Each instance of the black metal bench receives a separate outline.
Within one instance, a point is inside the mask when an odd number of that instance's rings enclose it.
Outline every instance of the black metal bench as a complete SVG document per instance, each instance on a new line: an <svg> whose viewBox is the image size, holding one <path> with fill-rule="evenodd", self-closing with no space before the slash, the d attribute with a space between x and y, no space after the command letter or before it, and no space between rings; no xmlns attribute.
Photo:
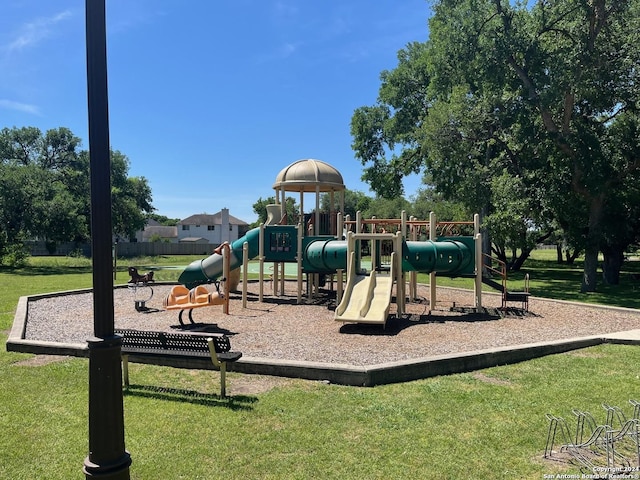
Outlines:
<svg viewBox="0 0 640 480"><path fill-rule="evenodd" d="M211 364L220 371L221 391L221 396L226 397L226 377L227 363L236 361L241 358L242 352L232 352L229 338L225 335L183 334L158 331L151 331L128 329L116 329L115 333L122 337L122 361L124 386L129 387L128 361L130 356L134 360L144 363L151 363L183 368L210 368ZM197 362L197 360L208 360L212 362Z"/></svg>

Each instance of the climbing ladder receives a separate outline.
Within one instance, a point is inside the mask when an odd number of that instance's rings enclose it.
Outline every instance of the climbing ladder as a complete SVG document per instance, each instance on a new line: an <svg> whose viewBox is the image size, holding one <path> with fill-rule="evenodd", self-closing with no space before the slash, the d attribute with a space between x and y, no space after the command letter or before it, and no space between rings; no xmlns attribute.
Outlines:
<svg viewBox="0 0 640 480"><path fill-rule="evenodd" d="M529 297L530 297L529 288L529 275L525 274L525 282L524 291L518 291L516 292L507 290L507 270L506 263L498 259L487 254L483 254L485 271L482 276L482 282L498 291L502 293L502 304L501 309L506 311L508 302L520 302L524 311L528 311ZM488 275L492 274L498 276L501 280L500 284Z"/></svg>

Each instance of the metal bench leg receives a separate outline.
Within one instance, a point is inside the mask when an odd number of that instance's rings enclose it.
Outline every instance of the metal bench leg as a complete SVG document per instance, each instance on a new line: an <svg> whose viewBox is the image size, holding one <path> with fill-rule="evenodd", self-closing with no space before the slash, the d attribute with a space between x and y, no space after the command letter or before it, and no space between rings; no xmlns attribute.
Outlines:
<svg viewBox="0 0 640 480"><path fill-rule="evenodd" d="M122 359L123 377L125 387L129 388L129 384L128 359L128 355L124 354L126 355L122 355Z"/></svg>
<svg viewBox="0 0 640 480"><path fill-rule="evenodd" d="M226 361L220 361L215 350L214 342L212 338L208 338L208 345L213 365L218 368L220 372L221 392L221 397L226 397Z"/></svg>
<svg viewBox="0 0 640 480"><path fill-rule="evenodd" d="M220 371L221 393L221 397L226 397L226 362L220 362Z"/></svg>

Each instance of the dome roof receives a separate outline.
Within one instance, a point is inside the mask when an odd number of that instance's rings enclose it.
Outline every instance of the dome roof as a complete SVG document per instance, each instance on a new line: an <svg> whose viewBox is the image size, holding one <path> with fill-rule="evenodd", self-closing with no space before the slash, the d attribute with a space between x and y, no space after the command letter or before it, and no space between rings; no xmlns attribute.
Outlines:
<svg viewBox="0 0 640 480"><path fill-rule="evenodd" d="M338 191L346 190L345 188L342 176L334 167L322 161L314 159L302 159L291 164L280 171L273 186L274 189L283 189L287 191L315 192L317 187L321 192Z"/></svg>

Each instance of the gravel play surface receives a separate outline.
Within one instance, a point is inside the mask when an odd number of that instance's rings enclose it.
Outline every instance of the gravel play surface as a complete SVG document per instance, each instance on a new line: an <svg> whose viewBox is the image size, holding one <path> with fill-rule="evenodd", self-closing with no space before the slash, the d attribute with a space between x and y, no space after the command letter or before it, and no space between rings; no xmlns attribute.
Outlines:
<svg viewBox="0 0 640 480"><path fill-rule="evenodd" d="M137 293L127 288L115 288L114 293L115 328L176 331L205 329L230 335L234 350L242 351L244 356L304 361L313 361L363 366L395 361L530 343L612 333L640 328L640 310L601 308L586 305L531 298L528 313L514 308L500 315L497 309L500 305L500 295L483 293L484 313L471 312L473 292L438 287L436 307L430 309L428 286L418 286L418 301L406 305L407 314L398 319L395 315L395 304L391 305L391 315L384 329L381 325L343 324L334 320L335 300L326 295L311 303L296 305L296 282L287 282L284 297L269 296L271 284L265 285L265 302L258 302L258 283L248 283L248 307L243 309L240 292L230 294L230 315L224 315L221 305L194 309L193 316L196 325L185 329L179 325L177 311L162 310L162 300L170 290L170 285L153 285L153 297L145 303L149 309L146 313L137 312L134 307L135 299L147 299L150 290L140 289ZM71 343L84 343L93 333L92 293L80 293L32 300L29 305L25 339ZM189 323L185 312L184 321Z"/></svg>

